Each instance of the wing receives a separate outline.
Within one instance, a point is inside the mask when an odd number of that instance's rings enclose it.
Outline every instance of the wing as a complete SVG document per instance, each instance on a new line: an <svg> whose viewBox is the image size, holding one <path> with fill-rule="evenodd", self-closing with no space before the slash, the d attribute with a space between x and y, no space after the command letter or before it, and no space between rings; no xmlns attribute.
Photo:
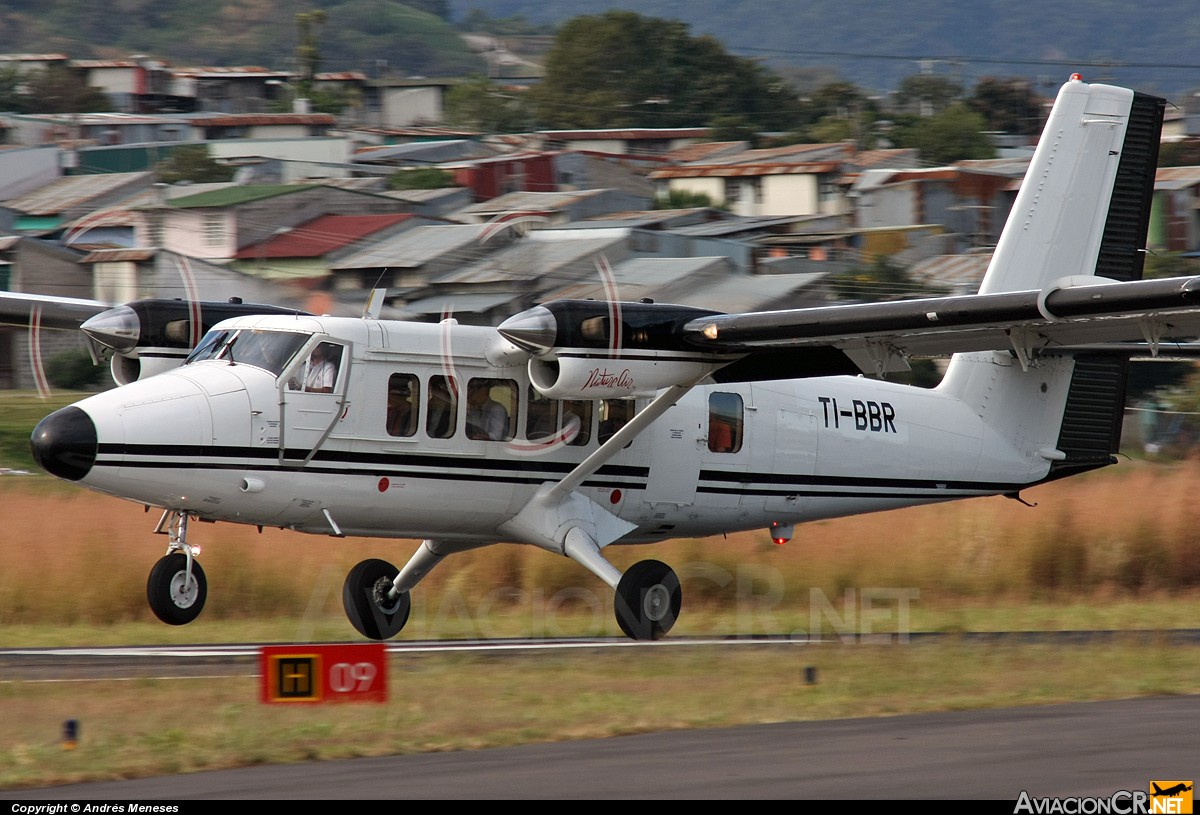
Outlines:
<svg viewBox="0 0 1200 815"><path fill-rule="evenodd" d="M1133 343L1129 351L1153 354L1200 336L1200 276L1127 282L1106 282L1090 277L1082 284L1028 291L701 317L683 325L684 341L696 349L716 353L756 353L786 349L834 348L846 354L865 371L906 356L942 356L960 352L1007 350L1027 359L1044 352L1069 352L1085 345Z"/></svg>

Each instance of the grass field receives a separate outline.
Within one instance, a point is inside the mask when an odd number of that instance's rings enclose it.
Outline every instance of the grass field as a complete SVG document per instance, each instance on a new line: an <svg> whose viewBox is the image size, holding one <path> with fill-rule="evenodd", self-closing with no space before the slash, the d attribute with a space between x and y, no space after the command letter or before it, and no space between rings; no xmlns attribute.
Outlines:
<svg viewBox="0 0 1200 815"><path fill-rule="evenodd" d="M821 646L665 647L661 644L560 655L394 657L388 703L297 708L258 704L256 679L0 682L0 788L266 763L441 750L747 723L1200 692L1200 648L1141 641L1064 647L984 644L955 638L936 644L852 644L853 635L873 632L1200 628L1200 464L1126 461L1117 467L1029 490L1023 496L1033 507L999 497L808 524L786 546L774 546L765 532L611 550L618 568L650 555L672 564L683 580L684 609L673 634L716 636L817 632L836 638ZM37 475L0 475L0 647L178 643L359 641L340 609L341 581L354 562L373 555L402 563L416 542L325 538L222 524L194 526L192 542L201 544L211 595L202 616L188 627L164 626L146 608L144 581L167 541L151 533L158 514ZM501 546L452 556L415 591L413 615L400 639L515 636L618 636L609 590L572 562L529 547ZM62 749L60 728L68 717L80 721L81 739L75 750ZM26 437L35 418L16 419L11 408L3 425ZM806 667L817 669L817 684L803 681ZM48 412L34 401L29 414Z"/></svg>

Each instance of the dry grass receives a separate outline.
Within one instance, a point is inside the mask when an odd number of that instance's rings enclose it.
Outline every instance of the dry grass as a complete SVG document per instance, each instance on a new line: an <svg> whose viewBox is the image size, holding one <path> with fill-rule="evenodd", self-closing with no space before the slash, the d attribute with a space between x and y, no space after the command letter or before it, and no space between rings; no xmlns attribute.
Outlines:
<svg viewBox="0 0 1200 815"><path fill-rule="evenodd" d="M1174 693L1200 693L1200 655L1194 647L1144 643L1062 647L989 645L951 639L943 644L628 648L563 655L464 656L454 654L393 658L389 701L383 705L260 706L255 679L83 681L56 684L0 683L0 788L266 763L458 749L695 727ZM675 634L891 631L1194 627L1200 614L1198 518L1190 498L1200 484L1198 466L1130 464L1028 491L1035 508L995 498L809 524L787 546L777 547L763 533L611 551L619 567L649 555L673 563L684 579L685 609ZM323 538L222 524L194 526L209 579L210 603L197 623L177 629L157 622L145 607L145 577L166 543L150 532L158 518L140 507L36 478L0 477L0 647L148 643L358 640L340 610L341 581L353 562L372 555L402 562L414 542ZM405 638L531 635L617 635L608 589L571 562L528 547L504 546L455 556L420 585ZM67 717L82 724L79 748L63 751L58 737ZM816 686L802 680L808 665L819 670Z"/></svg>

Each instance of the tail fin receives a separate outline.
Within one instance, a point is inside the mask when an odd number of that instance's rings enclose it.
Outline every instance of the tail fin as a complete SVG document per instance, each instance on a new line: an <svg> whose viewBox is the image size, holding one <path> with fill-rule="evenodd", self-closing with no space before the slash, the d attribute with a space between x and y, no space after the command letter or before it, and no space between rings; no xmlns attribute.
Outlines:
<svg viewBox="0 0 1200 815"><path fill-rule="evenodd" d="M1148 225L1165 101L1111 85L1089 85L1073 77L1059 92L980 289L980 293L1045 289L1062 277L1080 275L1127 281L1142 277L1144 241Z"/></svg>
<svg viewBox="0 0 1200 815"><path fill-rule="evenodd" d="M1085 84L1074 76L1059 93L980 288L980 294L1013 291L1049 291L1097 277L1123 282L1142 278L1145 239L1148 228L1165 100L1117 87ZM954 357L940 388L970 406L1047 478L1056 478L1114 463L1122 423L1129 356L1048 357L1026 370L1024 362L1006 354L967 354Z"/></svg>

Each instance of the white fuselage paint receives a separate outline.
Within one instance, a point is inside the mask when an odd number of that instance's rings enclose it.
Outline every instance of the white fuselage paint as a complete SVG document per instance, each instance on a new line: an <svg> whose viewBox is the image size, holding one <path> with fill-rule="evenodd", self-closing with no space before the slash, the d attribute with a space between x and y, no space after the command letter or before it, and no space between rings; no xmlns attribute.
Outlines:
<svg viewBox="0 0 1200 815"><path fill-rule="evenodd" d="M413 373L422 382L452 370L461 383L476 375L516 380L525 403L528 381L525 366L495 367L484 362L484 348L497 337L493 328L330 318L255 317L228 323L310 333L312 337L280 378L254 365L209 359L99 394L78 403L96 424L99 447L96 463L79 484L146 505L190 511L200 519L289 528L310 533L344 535L502 541L498 528L524 505L540 485L560 479L597 447L595 426L588 446L538 449L524 439L524 408L514 442L467 440L460 429L453 439L428 438L423 413L414 437L390 437L384 430L388 378L395 373ZM943 388L928 390L858 377L826 377L801 380L696 387L580 487L585 496L638 528L619 543L649 542L682 535L701 536L981 495L1011 492L1044 478L1050 463L1035 453L1056 441L1045 428L1026 438L1001 437L986 419L989 384L974 387L985 395L965 401ZM337 393L300 393L281 386L320 339L347 345ZM738 393L744 406L744 437L737 453L711 452L707 443L708 397L714 391ZM1050 416L1038 417L1036 405L1022 409L1036 427L1058 428L1063 385L1040 389L1033 383L1028 400L1045 399Z"/></svg>

